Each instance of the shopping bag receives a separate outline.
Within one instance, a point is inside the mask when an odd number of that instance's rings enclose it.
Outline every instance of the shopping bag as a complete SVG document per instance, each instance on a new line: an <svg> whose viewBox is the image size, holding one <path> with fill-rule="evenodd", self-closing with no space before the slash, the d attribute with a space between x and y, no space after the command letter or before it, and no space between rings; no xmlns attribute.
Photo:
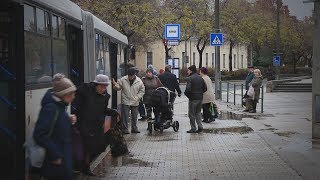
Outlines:
<svg viewBox="0 0 320 180"><path fill-rule="evenodd" d="M247 92L247 95L250 97L254 97L254 90L253 86L250 86Z"/></svg>

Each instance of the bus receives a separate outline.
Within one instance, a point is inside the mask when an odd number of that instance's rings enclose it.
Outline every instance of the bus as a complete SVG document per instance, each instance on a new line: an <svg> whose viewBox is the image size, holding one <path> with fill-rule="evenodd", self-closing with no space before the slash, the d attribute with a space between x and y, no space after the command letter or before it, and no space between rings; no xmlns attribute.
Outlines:
<svg viewBox="0 0 320 180"><path fill-rule="evenodd" d="M59 73L63 73L77 85L87 82L93 81L97 74L105 74L112 78L118 79L121 75L121 71L120 64L125 62L127 57L128 38L89 12L82 10L79 6L68 0L1 0L0 5L0 118L0 147L2 147L0 155L1 163L0 168L2 172L0 174L0 179L21 179L25 178L25 151L23 146L26 136L30 135L30 131L36 122L40 107L40 101L44 94L51 86L51 81L54 74ZM114 91L109 87L108 91L111 95L109 105L115 109L120 102L118 92Z"/></svg>

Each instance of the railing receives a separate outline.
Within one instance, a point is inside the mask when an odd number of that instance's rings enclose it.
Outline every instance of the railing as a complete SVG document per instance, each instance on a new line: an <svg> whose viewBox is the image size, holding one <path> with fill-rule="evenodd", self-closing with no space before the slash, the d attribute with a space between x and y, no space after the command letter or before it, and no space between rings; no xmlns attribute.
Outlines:
<svg viewBox="0 0 320 180"><path fill-rule="evenodd" d="M244 95L244 84L239 84L227 82L221 82L220 86L222 90L221 93L222 92L226 92L226 102L230 103L229 102L229 96L232 95L233 95L233 104L236 105L237 103L237 96L239 97L240 95L239 101L241 105L243 108L242 99ZM264 111L264 86L261 86L260 95L259 100L262 100L260 101L261 107L261 113L265 112ZM222 88L222 84L226 84L226 90L223 90L225 88ZM237 90L241 90L241 94L237 93ZM233 86L233 92L232 89L230 91L230 84L232 88ZM222 96L222 100L224 100L223 95ZM240 88L242 89L239 89Z"/></svg>

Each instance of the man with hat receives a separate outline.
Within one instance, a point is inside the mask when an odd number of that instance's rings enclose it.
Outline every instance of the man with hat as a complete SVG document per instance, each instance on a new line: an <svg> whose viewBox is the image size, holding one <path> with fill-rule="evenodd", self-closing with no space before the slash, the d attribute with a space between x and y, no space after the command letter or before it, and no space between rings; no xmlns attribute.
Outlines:
<svg viewBox="0 0 320 180"><path fill-rule="evenodd" d="M249 88L249 85L253 79L254 77L254 72L253 74L254 68L254 66L248 66L248 72L247 76L245 80L245 87L247 92ZM249 112L250 106L249 108L250 104L248 103L248 99L246 94L246 92L244 96L246 99L246 110L245 108L244 112Z"/></svg>
<svg viewBox="0 0 320 180"><path fill-rule="evenodd" d="M136 76L136 69L134 68L129 68L127 72L127 76L125 76L118 80L117 82L113 79L112 84L113 82L114 87L113 88L118 91L122 90L121 91L122 113L122 119L124 127L123 128L123 133L125 134L129 134L128 127L129 112L131 109L131 116L132 114L131 123L131 133L141 133L138 129L137 124L138 108L140 99L142 98L145 93L145 87L142 81L139 77Z"/></svg>
<svg viewBox="0 0 320 180"><path fill-rule="evenodd" d="M201 113L203 94L207 91L207 87L203 79L200 75L197 74L196 66L194 65L193 65L188 68L188 75L186 89L184 93L188 98L189 99L188 114L190 121L191 129L186 133L198 133L202 132L203 128L201 121L201 117L200 113ZM197 123L198 127L196 130L196 126L195 122Z"/></svg>
<svg viewBox="0 0 320 180"><path fill-rule="evenodd" d="M84 150L84 161L83 173L90 175L94 175L90 169L90 162L97 156L104 151L106 147L106 143L104 137L104 128L103 130L104 120L106 115L112 116L116 116L118 115L117 111L112 109L108 108L108 104L110 96L107 91L107 87L110 83L109 77L102 74L98 74L93 82L89 83L85 83L78 88L76 93L76 97L75 101L73 105L73 110L75 111L78 118L78 127L80 131L82 137Z"/></svg>

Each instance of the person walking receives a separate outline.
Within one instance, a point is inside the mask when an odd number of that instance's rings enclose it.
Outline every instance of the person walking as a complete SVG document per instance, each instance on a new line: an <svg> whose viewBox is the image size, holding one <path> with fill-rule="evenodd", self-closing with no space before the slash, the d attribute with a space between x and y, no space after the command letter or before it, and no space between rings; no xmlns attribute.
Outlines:
<svg viewBox="0 0 320 180"><path fill-rule="evenodd" d="M33 135L35 142L46 149L45 159L40 171L41 175L45 177L48 180L72 180L72 155L71 132L71 127L77 120L76 116L67 114L66 110L67 106L74 100L76 88L73 83L62 74L56 74L53 78L52 82L53 84L53 88L48 90L42 99L41 104L41 108L38 119L36 123Z"/></svg>
<svg viewBox="0 0 320 180"><path fill-rule="evenodd" d="M188 68L188 75L186 89L184 93L188 98L189 99L188 114L190 121L191 129L186 132L189 133L198 133L202 132L203 128L201 121L201 114L200 116L201 110L203 97L203 93L207 91L207 87L202 77L196 73L196 67L197 66L193 65ZM195 122L197 122L198 128L196 131L196 126Z"/></svg>
<svg viewBox="0 0 320 180"><path fill-rule="evenodd" d="M213 112L211 112L210 107L213 106L214 106L214 92L211 79L209 77L207 74L208 74L208 72L207 68L203 67L201 67L200 70L200 75L203 79L207 87L207 91L203 94L202 106L203 112L203 119L205 119L201 122L209 123L215 121L214 115L211 113L215 113Z"/></svg>
<svg viewBox="0 0 320 180"><path fill-rule="evenodd" d="M121 90L122 113L123 129L123 133L125 134L129 134L128 128L128 124L129 112L131 109L131 116L132 114L131 123L131 133L140 133L136 124L137 124L138 108L140 99L142 98L145 92L145 88L143 83L141 79L140 78L136 76L136 70L133 68L129 68L127 72L128 75L123 77L116 82L113 78L112 82L115 90L119 91Z"/></svg>
<svg viewBox="0 0 320 180"><path fill-rule="evenodd" d="M106 115L111 116L118 116L118 111L108 108L108 103L111 95L107 91L107 87L110 83L109 77L102 74L98 74L93 82L83 84L77 89L75 102L73 103L73 107L78 118L77 126L80 131L82 138L83 145L84 151L84 163L83 167L82 172L87 175L92 176L94 175L90 168L90 164L92 160L105 150L106 146L104 135L104 126L103 128L105 117Z"/></svg>
<svg viewBox="0 0 320 180"><path fill-rule="evenodd" d="M251 97L248 98L250 106L249 113L256 113L256 107L259 100L260 94L260 88L262 84L263 76L262 78L261 71L259 69L255 69L254 72L254 77L251 84L254 89L254 95L251 99Z"/></svg>
<svg viewBox="0 0 320 180"><path fill-rule="evenodd" d="M254 72L253 74L254 68L253 66L248 66L248 73L245 80L245 86L246 92L244 96L246 98L245 107L246 107L244 111L242 112L249 112L249 109L251 109L247 94L247 92L249 89L249 85L252 80L254 77Z"/></svg>
<svg viewBox="0 0 320 180"><path fill-rule="evenodd" d="M178 83L176 75L172 73L171 72L172 69L170 65L167 65L165 68L165 72L163 74L159 75L159 78L162 84L171 91L170 96L170 102L173 103L176 97L175 91L176 92L177 92L179 97L181 96L181 92L182 93Z"/></svg>
<svg viewBox="0 0 320 180"><path fill-rule="evenodd" d="M146 75L142 80L145 87L145 93L143 97L143 102L145 105L146 110L147 114L147 117L150 121L152 118L152 112L154 112L154 111L151 104L152 93L159 87L163 86L159 78L154 75L153 75L152 71L154 71L151 69L147 69L146 71Z"/></svg>

